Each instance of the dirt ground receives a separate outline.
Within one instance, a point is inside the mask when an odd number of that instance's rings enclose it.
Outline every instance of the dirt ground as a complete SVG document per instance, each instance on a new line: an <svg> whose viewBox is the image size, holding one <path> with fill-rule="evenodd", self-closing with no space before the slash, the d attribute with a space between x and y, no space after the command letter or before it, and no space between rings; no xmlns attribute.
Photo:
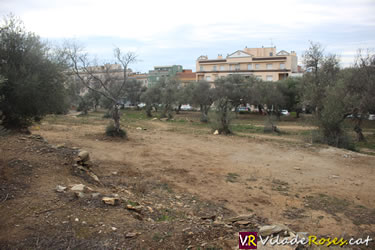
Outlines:
<svg viewBox="0 0 375 250"><path fill-rule="evenodd" d="M128 140L109 139L103 135L105 123L97 121L82 124L45 122L32 130L33 136L14 135L0 139L0 213L0 244L2 249L17 247L45 248L49 246L56 248L80 248L159 249L213 248L230 249L239 244L236 236L240 230L256 230L261 225L278 223L283 224L298 232L337 237L355 237L375 236L375 157L336 148L312 145L304 142L269 140L265 137L218 136L207 133L185 133L175 128L174 124L157 120L145 120L133 125L127 125ZM134 212L121 206L107 206L99 200L75 197L70 192L58 193L54 191L56 185L66 186L83 183L102 195L116 194L129 204L142 205L142 213ZM101 181L102 185L90 182L72 173L72 163L79 149L88 151L94 164L93 170ZM245 226L214 223L230 217L244 214L253 216L252 222Z"/></svg>

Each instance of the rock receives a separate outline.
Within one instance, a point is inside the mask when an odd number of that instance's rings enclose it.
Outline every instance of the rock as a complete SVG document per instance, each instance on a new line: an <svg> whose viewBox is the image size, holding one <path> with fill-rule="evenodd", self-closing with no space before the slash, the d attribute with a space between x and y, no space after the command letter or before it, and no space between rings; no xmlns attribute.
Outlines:
<svg viewBox="0 0 375 250"><path fill-rule="evenodd" d="M137 127L136 130L142 130L142 128L141 127Z"/></svg>
<svg viewBox="0 0 375 250"><path fill-rule="evenodd" d="M168 118L160 118L161 121L168 121Z"/></svg>
<svg viewBox="0 0 375 250"><path fill-rule="evenodd" d="M152 118L154 119L150 119L153 121L158 120L158 118Z"/></svg>
<svg viewBox="0 0 375 250"><path fill-rule="evenodd" d="M74 193L77 198L85 198L85 194L82 192L76 192Z"/></svg>
<svg viewBox="0 0 375 250"><path fill-rule="evenodd" d="M153 209L149 206L147 206L147 210L148 209L150 213L153 213Z"/></svg>
<svg viewBox="0 0 375 250"><path fill-rule="evenodd" d="M213 223L214 226L221 226L225 224L224 222L215 220Z"/></svg>
<svg viewBox="0 0 375 250"><path fill-rule="evenodd" d="M131 238L135 237L141 233L135 232L128 232L125 236L125 238Z"/></svg>
<svg viewBox="0 0 375 250"><path fill-rule="evenodd" d="M81 162L85 162L89 160L90 159L89 152L85 151L80 151L80 154L79 152L78 157Z"/></svg>
<svg viewBox="0 0 375 250"><path fill-rule="evenodd" d="M240 225L246 225L251 224L251 221L245 220L239 220L241 221L236 221L235 224Z"/></svg>
<svg viewBox="0 0 375 250"><path fill-rule="evenodd" d="M219 134L219 131L218 130L214 130L216 131L212 134L217 135Z"/></svg>
<svg viewBox="0 0 375 250"><path fill-rule="evenodd" d="M78 222L80 220L77 218L75 218L75 221Z"/></svg>
<svg viewBox="0 0 375 250"><path fill-rule="evenodd" d="M120 200L118 198L108 197L103 197L102 200L105 204L115 206L120 204Z"/></svg>
<svg viewBox="0 0 375 250"><path fill-rule="evenodd" d="M242 215L235 217L230 218L225 220L226 222L233 223L237 221L250 221L254 218L254 214L249 214L247 215Z"/></svg>
<svg viewBox="0 0 375 250"><path fill-rule="evenodd" d="M90 171L86 173L95 181L99 183L101 183L98 177L97 178L97 174L96 176L93 172Z"/></svg>
<svg viewBox="0 0 375 250"><path fill-rule="evenodd" d="M142 206L136 206L128 205L127 204L126 209L135 211L139 213L141 212Z"/></svg>
<svg viewBox="0 0 375 250"><path fill-rule="evenodd" d="M280 225L276 224L274 225L269 225L261 227L258 232L262 236L268 236L274 234L281 233L279 232L285 231L289 232L291 231L287 226L283 225Z"/></svg>
<svg viewBox="0 0 375 250"><path fill-rule="evenodd" d="M302 169L298 167L294 167L295 170L300 170Z"/></svg>
<svg viewBox="0 0 375 250"><path fill-rule="evenodd" d="M207 216L202 216L201 219L204 220L213 220L214 221L216 217L216 215L205 215Z"/></svg>
<svg viewBox="0 0 375 250"><path fill-rule="evenodd" d="M71 187L71 191L82 192L85 190L85 185L81 184L76 184L78 185L73 185L75 186Z"/></svg>
<svg viewBox="0 0 375 250"><path fill-rule="evenodd" d="M66 192L64 191L68 188L60 185L57 185L55 190L57 191L55 192L63 193L61 192Z"/></svg>
<svg viewBox="0 0 375 250"><path fill-rule="evenodd" d="M99 193L93 193L92 192L91 197L94 199L98 198L101 194Z"/></svg>
<svg viewBox="0 0 375 250"><path fill-rule="evenodd" d="M115 227L111 227L112 230L115 231L118 229Z"/></svg>
<svg viewBox="0 0 375 250"><path fill-rule="evenodd" d="M336 175L332 175L330 178L335 179L340 177Z"/></svg>
<svg viewBox="0 0 375 250"><path fill-rule="evenodd" d="M115 172L110 173L113 175L117 175L119 173L115 171Z"/></svg>

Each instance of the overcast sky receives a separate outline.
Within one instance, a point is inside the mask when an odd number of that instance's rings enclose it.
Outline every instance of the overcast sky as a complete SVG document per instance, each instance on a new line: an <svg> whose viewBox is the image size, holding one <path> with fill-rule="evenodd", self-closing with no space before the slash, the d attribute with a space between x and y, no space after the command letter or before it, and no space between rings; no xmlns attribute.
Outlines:
<svg viewBox="0 0 375 250"><path fill-rule="evenodd" d="M195 71L195 61L201 55L207 55L211 58L216 58L218 54L226 55L244 47L276 46L277 50L296 51L300 60L302 52L308 48L309 41L320 42L328 53L335 53L341 56L342 65L347 66L351 64L358 48L375 49L375 0L311 0L307 1L281 0L272 1L228 0L223 1L197 0L182 1L174 0L161 0L157 1L135 0L131 1L121 0L64 0L60 1L46 0L0 0L0 15L4 16L11 12L22 19L27 29L53 42L65 39L75 39L85 46L88 52L104 61L113 62L112 50L116 45L125 51L135 51L141 60L130 67L137 71L146 72L157 65L165 65L180 64Z"/></svg>

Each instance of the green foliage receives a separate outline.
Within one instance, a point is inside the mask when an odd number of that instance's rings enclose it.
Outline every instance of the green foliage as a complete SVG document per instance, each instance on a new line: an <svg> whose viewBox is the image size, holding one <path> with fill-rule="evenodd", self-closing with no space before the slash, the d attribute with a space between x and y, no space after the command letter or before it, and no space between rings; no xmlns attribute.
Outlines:
<svg viewBox="0 0 375 250"><path fill-rule="evenodd" d="M115 125L111 122L106 128L106 134L107 136L116 137L127 138L127 134L125 130L120 128L117 130Z"/></svg>
<svg viewBox="0 0 375 250"><path fill-rule="evenodd" d="M125 101L129 102L132 104L136 105L140 103L142 93L146 91L146 88L143 88L141 82L136 80L131 80L127 82L124 88L125 88Z"/></svg>
<svg viewBox="0 0 375 250"><path fill-rule="evenodd" d="M39 37L32 33L26 32L22 26L22 22L12 16L8 16L4 21L0 28L0 75L4 76L6 80L0 83L0 109L2 112L3 125L7 128L24 128L30 126L32 122L35 118L39 119L49 113L64 113L67 109L66 91L63 84L65 78L63 73L66 68L66 64L59 52L53 50L41 41Z"/></svg>
<svg viewBox="0 0 375 250"><path fill-rule="evenodd" d="M284 100L283 101L283 109L287 109L289 111L295 111L299 112L302 110L301 103L301 93L300 89L301 83L301 78L288 78L286 79L278 82L277 85L278 89L282 95ZM296 114L293 116L296 117Z"/></svg>
<svg viewBox="0 0 375 250"><path fill-rule="evenodd" d="M325 97L322 103L324 108L319 114L317 118L317 124L319 127L319 132L313 137L313 141L325 143L329 145L341 148L345 148L351 150L355 150L354 144L350 136L345 132L344 124L346 105L344 89L341 85L337 84L335 85L337 86L327 89L326 97Z"/></svg>
<svg viewBox="0 0 375 250"><path fill-rule="evenodd" d="M155 85L148 87L146 91L141 94L140 100L146 104L146 113L148 117L152 117L152 108L155 108L156 112L158 109L159 105L161 102L161 96L162 94L158 84L155 84Z"/></svg>
<svg viewBox="0 0 375 250"><path fill-rule="evenodd" d="M141 96L141 100L149 106L153 106L157 110L160 103L162 110L161 117L171 119L173 116L172 112L173 112L174 105L178 105L178 92L181 87L181 83L175 78L166 78L162 77L156 84L152 86ZM150 107L146 108L146 112L150 115Z"/></svg>
<svg viewBox="0 0 375 250"><path fill-rule="evenodd" d="M231 134L232 132L231 127L231 123L234 118L234 114L231 112L232 106L230 103L229 99L225 97L222 97L215 102L215 105L216 109L214 113L212 113L212 118L210 119L212 122L211 124L213 131L218 130L219 134Z"/></svg>
<svg viewBox="0 0 375 250"><path fill-rule="evenodd" d="M205 123L208 122L208 113L211 106L214 100L214 91L211 87L211 85L207 82L202 81L194 84L191 84L192 88L191 97L191 105L195 105L200 107L201 115L200 121Z"/></svg>
<svg viewBox="0 0 375 250"><path fill-rule="evenodd" d="M355 83L357 89L356 81L353 77L353 70L340 70L339 65L339 61L335 55L324 55L324 52L320 44L311 43L311 47L305 54L304 59L306 67L310 68L310 72L306 73L302 79L303 87L303 102L312 107L315 111L314 116L316 124L320 129L312 134L313 142L325 143L332 146L354 150L355 148L352 139L348 134L344 126L345 117L353 112L353 107L357 106L352 94L358 92L354 89L347 88Z"/></svg>

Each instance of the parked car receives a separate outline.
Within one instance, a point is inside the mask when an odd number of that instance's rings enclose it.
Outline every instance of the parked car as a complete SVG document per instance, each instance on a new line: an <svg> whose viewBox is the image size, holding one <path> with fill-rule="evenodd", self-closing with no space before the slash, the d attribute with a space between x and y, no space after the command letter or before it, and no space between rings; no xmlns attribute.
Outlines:
<svg viewBox="0 0 375 250"><path fill-rule="evenodd" d="M146 106L146 104L144 103L139 103L138 106L140 108L142 108Z"/></svg>
<svg viewBox="0 0 375 250"><path fill-rule="evenodd" d="M246 107L240 107L239 106L238 111L240 114L246 113L249 113L250 112L250 108Z"/></svg>
<svg viewBox="0 0 375 250"><path fill-rule="evenodd" d="M247 107L239 107L238 109L239 113L241 111L247 111L247 112L251 110Z"/></svg>
<svg viewBox="0 0 375 250"><path fill-rule="evenodd" d="M369 120L375 120L375 114L369 114L368 119Z"/></svg>
<svg viewBox="0 0 375 250"><path fill-rule="evenodd" d="M181 110L185 111L189 111L193 110L193 107L188 104L184 105L181 105Z"/></svg>
<svg viewBox="0 0 375 250"><path fill-rule="evenodd" d="M284 115L289 115L289 114L288 110L281 110L281 114Z"/></svg>

